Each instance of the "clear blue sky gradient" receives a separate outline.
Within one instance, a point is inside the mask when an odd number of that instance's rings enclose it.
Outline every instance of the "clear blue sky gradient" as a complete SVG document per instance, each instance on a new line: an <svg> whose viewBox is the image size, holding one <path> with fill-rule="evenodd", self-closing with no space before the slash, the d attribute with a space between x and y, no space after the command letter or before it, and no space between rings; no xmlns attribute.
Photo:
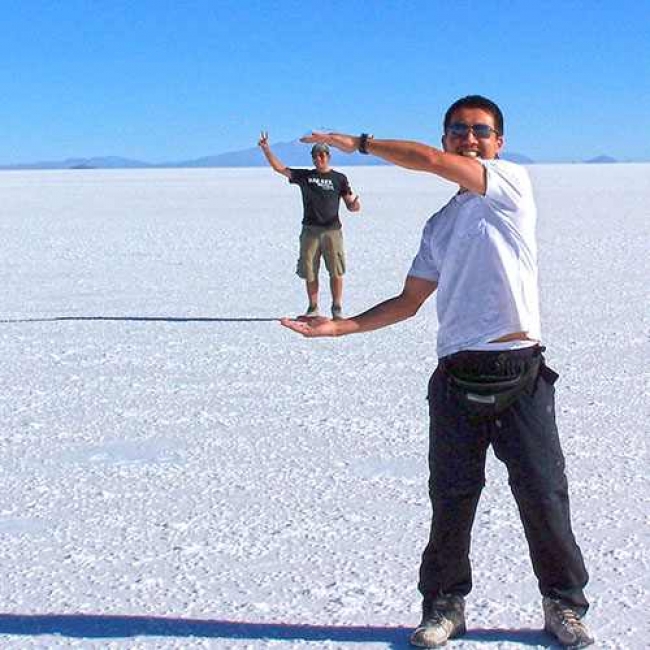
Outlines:
<svg viewBox="0 0 650 650"><path fill-rule="evenodd" d="M407 0L384 2L336 0L320 3L300 1L211 0L4 0L0 5L1 25L0 163L6 164L98 155L118 155L154 162L182 160L255 146L260 129L269 129L272 143L291 140L314 127L355 133L368 130L377 136L416 139L439 144L443 111L457 97L471 93L484 94L498 102L506 114L506 148L540 161L575 161L606 153L622 160L650 160L650 0L530 1Z"/></svg>

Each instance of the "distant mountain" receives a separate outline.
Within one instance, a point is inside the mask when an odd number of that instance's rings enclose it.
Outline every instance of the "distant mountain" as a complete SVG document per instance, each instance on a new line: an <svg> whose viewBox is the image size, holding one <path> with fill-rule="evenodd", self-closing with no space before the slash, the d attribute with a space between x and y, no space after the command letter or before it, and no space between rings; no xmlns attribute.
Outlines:
<svg viewBox="0 0 650 650"><path fill-rule="evenodd" d="M107 156L105 157L77 158L71 158L60 161L47 161L31 163L8 165L0 165L0 169L11 170L50 169L110 169L133 168L148 168L156 166L146 162L115 156Z"/></svg>
<svg viewBox="0 0 650 650"><path fill-rule="evenodd" d="M61 169L127 169L150 168L185 168L260 167L268 164L261 150L257 146L247 149L223 153L189 160L156 164L117 156L81 158L70 158L60 161L52 161L7 165L0 165L0 170ZM272 144L273 151L284 164L293 167L307 167L311 165L310 146L296 140L288 142ZM345 154L334 149L332 149L332 166L377 166L389 164L373 156L366 156L359 153ZM514 152L505 152L503 159L522 164L534 164L533 160L522 154ZM615 162L615 160L602 156L587 162Z"/></svg>
<svg viewBox="0 0 650 650"><path fill-rule="evenodd" d="M115 156L109 156L105 157L97 157L78 159L68 159L66 163L73 163L77 166L82 165L89 168L145 168L154 167L155 165L142 161Z"/></svg>
<svg viewBox="0 0 650 650"><path fill-rule="evenodd" d="M593 164L610 163L616 163L619 161L614 158L607 155L601 155L587 160L583 162Z"/></svg>
<svg viewBox="0 0 650 650"><path fill-rule="evenodd" d="M254 147L248 149L230 152L201 158L194 160L165 164L164 167L249 167L264 166L268 164L259 147ZM311 164L310 152L311 146L295 140L290 142L272 144L272 150L282 162L291 167L307 166ZM333 166L377 166L390 164L373 156L367 156L359 153L345 154L332 148L332 156ZM515 152L508 152L503 155L504 159L523 164L532 164L534 161L526 156Z"/></svg>
<svg viewBox="0 0 650 650"><path fill-rule="evenodd" d="M248 149L223 153L217 155L204 157L193 160L165 164L160 166L167 167L195 168L200 167L247 167L268 166L267 161L258 146ZM283 163L292 167L306 167L311 165L310 145L295 141L272 144L272 150ZM358 153L350 154L345 154L332 149L332 160L334 166L362 165L381 165L387 163L371 156L366 156Z"/></svg>
<svg viewBox="0 0 650 650"><path fill-rule="evenodd" d="M224 153L190 160L155 164L143 161L114 156L83 158L71 158L60 161L45 161L30 163L7 165L0 165L0 169L11 170L50 169L93 169L146 168L202 168L225 167L247 167L268 166L267 162L259 147L253 147L248 149ZM310 146L296 141L272 144L274 153L288 166L306 167L311 165ZM333 165L383 165L385 162L371 156L365 156L359 153L345 154L332 150Z"/></svg>

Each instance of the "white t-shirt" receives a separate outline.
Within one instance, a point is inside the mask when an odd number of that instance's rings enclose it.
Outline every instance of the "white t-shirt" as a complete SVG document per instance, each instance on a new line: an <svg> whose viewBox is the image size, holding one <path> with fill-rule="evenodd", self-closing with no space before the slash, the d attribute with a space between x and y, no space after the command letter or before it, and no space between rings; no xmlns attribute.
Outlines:
<svg viewBox="0 0 650 650"><path fill-rule="evenodd" d="M450 202L428 220L423 231L420 247L408 275L437 282L437 309L439 324L437 350L439 358L467 349L485 349L489 342L515 332L527 332L530 339L541 340L540 326L535 229L536 225L536 210L529 176L524 168L511 162L496 160L480 160L486 169L487 187L485 196L469 192L457 194Z"/></svg>

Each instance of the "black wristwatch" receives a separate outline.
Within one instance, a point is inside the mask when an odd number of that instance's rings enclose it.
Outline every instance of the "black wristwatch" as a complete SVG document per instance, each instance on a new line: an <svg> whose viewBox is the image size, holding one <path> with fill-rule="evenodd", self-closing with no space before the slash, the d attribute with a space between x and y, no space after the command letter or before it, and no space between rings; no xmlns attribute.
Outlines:
<svg viewBox="0 0 650 650"><path fill-rule="evenodd" d="M369 152L367 148L368 141L374 137L373 135L366 133L362 133L359 140L359 144L358 149L361 154L369 155Z"/></svg>

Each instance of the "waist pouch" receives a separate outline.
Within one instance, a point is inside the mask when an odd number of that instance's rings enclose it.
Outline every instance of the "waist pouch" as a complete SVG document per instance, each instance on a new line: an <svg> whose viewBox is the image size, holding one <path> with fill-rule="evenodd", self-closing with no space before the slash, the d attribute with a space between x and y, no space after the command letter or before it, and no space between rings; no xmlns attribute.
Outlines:
<svg viewBox="0 0 650 650"><path fill-rule="evenodd" d="M450 390L456 398L462 409L467 415L479 417L494 417L500 414L508 408L526 391L533 394L542 363L542 355L536 355L527 359L519 361L505 377L499 377L491 374L471 376L452 366L445 369Z"/></svg>

